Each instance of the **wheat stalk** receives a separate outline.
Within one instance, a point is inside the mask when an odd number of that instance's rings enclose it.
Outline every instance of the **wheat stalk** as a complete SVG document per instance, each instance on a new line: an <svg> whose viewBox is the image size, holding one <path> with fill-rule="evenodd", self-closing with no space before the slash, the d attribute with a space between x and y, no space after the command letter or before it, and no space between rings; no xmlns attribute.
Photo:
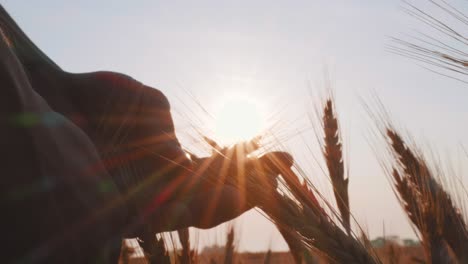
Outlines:
<svg viewBox="0 0 468 264"><path fill-rule="evenodd" d="M418 155L407 146L400 135L393 128L387 128L386 133L395 160L392 172L392 176L395 188L402 206L413 224L420 232L427 257L433 263L447 263L451 258L450 247L456 259L461 263L468 261L468 254L466 250L468 247L468 236L466 223L452 201L451 197L437 181L432 172L427 165L425 159L420 155Z"/></svg>
<svg viewBox="0 0 468 264"><path fill-rule="evenodd" d="M296 233L291 232L287 229L282 228L280 225L277 225L277 228L286 242L290 250L290 252L296 264L300 264L302 263L303 255L306 250L303 245L302 246L301 240L298 236L298 234Z"/></svg>
<svg viewBox="0 0 468 264"><path fill-rule="evenodd" d="M139 245L144 251L148 263L153 264L171 264L170 258L164 239L161 237L157 237L153 232L150 239L150 236L144 241L138 240Z"/></svg>
<svg viewBox="0 0 468 264"><path fill-rule="evenodd" d="M468 17L461 9L453 6L443 0L427 0L426 2L436 11L446 15L445 20L433 15L428 11L408 1L403 1L403 11L420 22L422 24L427 26L433 31L431 35L426 33L419 33L410 37L410 40L398 38L392 38L392 43L389 48L390 52L412 59L429 67L428 69L436 73L467 83L468 67L468 55L467 51L468 45L468 39L463 31L468 24ZM437 68L433 71L431 68ZM419 4L423 3L420 0Z"/></svg>
<svg viewBox="0 0 468 264"><path fill-rule="evenodd" d="M234 249L235 251L234 240L235 236L234 229L232 226L227 233L227 238L225 246L225 253L224 264L233 264L234 262Z"/></svg>
<svg viewBox="0 0 468 264"><path fill-rule="evenodd" d="M267 214L276 224L295 232L301 237L301 241L305 247L321 253L325 258L334 263L380 263L374 257L369 254L368 250L355 239L349 236L328 218L323 215L316 214L314 209L310 208L306 205L302 206L298 206L296 202L285 196L277 194L274 200L277 206L283 209L280 213L270 208L262 208Z"/></svg>
<svg viewBox="0 0 468 264"><path fill-rule="evenodd" d="M381 263L368 246L363 244L353 236L344 231L326 214L324 209L319 204L308 186L301 183L298 176L290 169L292 165L292 156L283 152L272 152L259 158L249 158L231 154L241 152L246 148L244 144L225 149L214 155L209 170L219 171L227 157L236 157L244 161L239 163L244 173L245 184L240 185L238 180L231 177L225 178L225 184L229 184L247 193L247 202L256 205L263 210L270 220L284 232L294 234L295 240L308 250L312 250L322 255L331 262L336 263ZM280 193L275 177L280 174L283 178L282 185L292 196ZM205 180L218 181L212 177L207 177ZM236 171L232 171L227 175L237 175ZM239 166L233 169L239 170ZM228 162L233 162L232 158Z"/></svg>
<svg viewBox="0 0 468 264"><path fill-rule="evenodd" d="M262 204L260 207L276 225L297 234L301 242L305 248L318 252L330 261L334 263L380 263L372 251L352 236L350 236L335 224L314 199L311 199L309 190L304 189L297 179L297 175L288 167L288 162L281 164L281 162L271 157L276 165L285 181L284 187L294 196L292 197L275 192L268 191L265 185L260 185L255 181L256 177L250 177L253 181L250 186L256 189L254 192L259 196L268 195L271 202ZM276 186L270 186L271 189Z"/></svg>
<svg viewBox="0 0 468 264"><path fill-rule="evenodd" d="M181 254L178 256L180 263L185 264L193 264L197 263L197 259L196 250L192 250L191 248L190 237L189 229L188 228L178 229L177 231L180 243L182 248L181 250Z"/></svg>
<svg viewBox="0 0 468 264"><path fill-rule="evenodd" d="M264 259L263 263L265 264L269 264L273 261L271 261L272 257L272 252L270 248L266 253L264 257Z"/></svg>
<svg viewBox="0 0 468 264"><path fill-rule="evenodd" d="M324 132L323 152L326 162L333 189L334 194L344 228L349 233L351 232L350 223L350 214L349 205L348 186L349 178L345 178L343 158L342 147L340 136L338 121L335 114L333 101L329 97L326 101L323 111L322 124Z"/></svg>

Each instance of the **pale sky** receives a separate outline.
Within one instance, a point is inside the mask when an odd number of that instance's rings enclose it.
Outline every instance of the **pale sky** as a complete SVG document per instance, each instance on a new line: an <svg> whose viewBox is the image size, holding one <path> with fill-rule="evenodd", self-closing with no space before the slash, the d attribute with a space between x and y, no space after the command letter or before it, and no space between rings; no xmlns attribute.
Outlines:
<svg viewBox="0 0 468 264"><path fill-rule="evenodd" d="M312 149L316 149L315 137L307 118L319 100L309 94L319 94L324 65L331 71L345 141L346 151L349 155L351 209L359 223L374 237L381 235L384 221L387 233L414 238L411 229L369 144L370 130L372 126L361 102L361 97L368 98L375 91L391 114L394 121L424 145L436 150L442 161L446 162L450 159L458 176L468 183L467 173L457 173L461 163L467 163L468 156L462 154L461 145L468 147L468 85L429 72L412 61L389 53L384 47L389 44L389 36L400 36L422 26L401 11L399 0L373 1L316 0L300 1L255 1L249 0L229 1L164 1L148 0L80 1L44 0L40 1L2 0L4 6L35 43L64 69L73 72L86 72L104 70L121 72L164 92L172 104L177 132L186 148L192 148L186 132L187 124L202 125L195 118L203 115L187 92L192 93L215 117L220 105L232 95L248 98L253 104L258 104L264 114L282 112L271 119L285 124L275 132L290 135L290 140L284 142L286 148L297 157L313 182L329 194L330 188L323 174L312 161L312 154L320 158L318 152L310 153L304 146L304 140ZM256 212L248 212L235 221L239 231L239 249L251 251L286 249L286 245L272 225ZM223 229L212 232L200 232L200 245L206 245L225 236ZM456 5L468 10L465 0L453 0ZM207 121L205 129L215 126Z"/></svg>

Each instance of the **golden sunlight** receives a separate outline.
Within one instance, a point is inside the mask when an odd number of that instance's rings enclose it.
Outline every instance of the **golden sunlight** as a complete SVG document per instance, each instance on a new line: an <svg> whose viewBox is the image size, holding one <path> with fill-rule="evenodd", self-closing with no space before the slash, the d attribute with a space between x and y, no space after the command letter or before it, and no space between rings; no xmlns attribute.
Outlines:
<svg viewBox="0 0 468 264"><path fill-rule="evenodd" d="M263 126L264 119L261 113L259 105L247 98L237 97L239 98L228 98L219 105L218 109L215 113L215 135L221 144L226 145L232 144L236 142L253 139L252 138L259 135Z"/></svg>

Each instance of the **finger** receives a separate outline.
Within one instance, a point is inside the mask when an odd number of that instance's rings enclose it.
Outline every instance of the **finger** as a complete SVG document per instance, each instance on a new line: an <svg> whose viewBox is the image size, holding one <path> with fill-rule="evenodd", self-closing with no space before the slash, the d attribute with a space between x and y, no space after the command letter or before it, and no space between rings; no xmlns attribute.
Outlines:
<svg viewBox="0 0 468 264"><path fill-rule="evenodd" d="M293 157L289 154L287 152L273 151L275 152L270 152L260 157L259 159L261 163L265 168L267 170L272 172L276 174L281 174L281 172L287 169L292 167L294 163Z"/></svg>

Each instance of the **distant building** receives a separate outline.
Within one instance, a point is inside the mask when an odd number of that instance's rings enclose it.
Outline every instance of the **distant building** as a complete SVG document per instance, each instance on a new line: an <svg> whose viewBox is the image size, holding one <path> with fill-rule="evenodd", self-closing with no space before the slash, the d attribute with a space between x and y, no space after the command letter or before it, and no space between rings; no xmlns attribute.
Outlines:
<svg viewBox="0 0 468 264"><path fill-rule="evenodd" d="M419 244L420 243L416 241L411 239L402 239L398 236L389 236L385 237L378 237L372 240L371 241L371 245L376 248L382 247L387 243L391 243L396 244L402 246L414 246Z"/></svg>
<svg viewBox="0 0 468 264"><path fill-rule="evenodd" d="M416 246L420 245L420 242L416 240L410 239L403 239L403 245L406 246Z"/></svg>

